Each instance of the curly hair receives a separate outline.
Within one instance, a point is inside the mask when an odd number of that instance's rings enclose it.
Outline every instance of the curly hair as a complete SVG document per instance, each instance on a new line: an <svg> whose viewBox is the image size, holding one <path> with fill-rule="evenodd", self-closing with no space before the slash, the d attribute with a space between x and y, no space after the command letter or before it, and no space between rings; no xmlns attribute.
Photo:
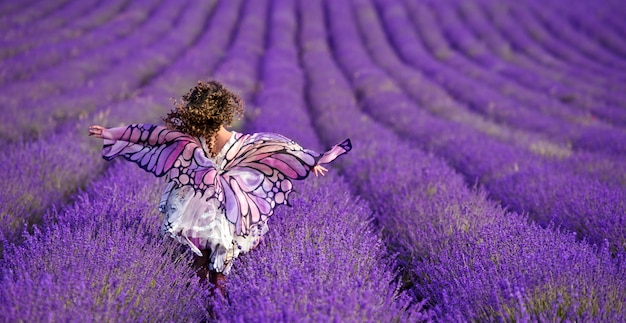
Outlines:
<svg viewBox="0 0 626 323"><path fill-rule="evenodd" d="M188 134L192 136L203 137L209 140L209 149L212 157L216 157L215 146L215 136L222 125L230 125L234 120L235 116L242 118L244 111L244 104L241 98L227 89L220 83L216 81L202 82L204 81L198 81L197 85L186 94L182 96L182 102L174 102L175 109L171 110L166 116L162 118L165 122L167 128L180 131Z"/></svg>

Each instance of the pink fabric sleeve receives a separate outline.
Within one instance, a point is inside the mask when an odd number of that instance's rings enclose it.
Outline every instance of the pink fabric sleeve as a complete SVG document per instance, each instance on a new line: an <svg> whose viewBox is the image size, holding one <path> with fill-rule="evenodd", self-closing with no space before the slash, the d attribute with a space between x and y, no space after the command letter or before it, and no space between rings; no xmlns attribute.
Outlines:
<svg viewBox="0 0 626 323"><path fill-rule="evenodd" d="M196 141L191 137L181 132L167 129L166 127L152 124L132 124L128 126L106 129L103 133L104 143L102 153L104 159L109 160L119 156L136 163L145 171L153 173L157 176L163 176L172 168L179 157L189 160L198 146Z"/></svg>
<svg viewBox="0 0 626 323"><path fill-rule="evenodd" d="M331 149L326 152L317 160L316 165L326 164L331 162L338 157L346 153L351 150L352 146L350 141L351 140L347 139L342 142L333 146Z"/></svg>

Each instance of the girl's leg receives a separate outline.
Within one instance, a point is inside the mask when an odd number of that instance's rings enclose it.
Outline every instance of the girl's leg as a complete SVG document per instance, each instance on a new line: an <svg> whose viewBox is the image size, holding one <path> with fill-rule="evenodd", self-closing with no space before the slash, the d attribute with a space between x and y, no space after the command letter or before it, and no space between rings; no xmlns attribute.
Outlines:
<svg viewBox="0 0 626 323"><path fill-rule="evenodd" d="M214 271L210 271L209 278L210 282L215 286L215 290L219 292L220 293L222 297L226 298L226 288L225 284L226 280L226 275L222 274L224 273Z"/></svg>
<svg viewBox="0 0 626 323"><path fill-rule="evenodd" d="M195 260L193 265L196 272L202 283L207 281L213 285L213 295L219 293L223 297L225 297L225 288L224 283L226 277L220 272L216 272L209 269L209 264L211 252L209 249L201 250L202 256L195 255ZM217 315L215 311L213 302L210 301L207 308L209 317L212 319L217 319Z"/></svg>
<svg viewBox="0 0 626 323"><path fill-rule="evenodd" d="M208 263L209 265L211 251L208 249L204 249L206 250L201 250L202 256L195 255L194 268L200 280L204 282L208 280L221 295L225 298L226 292L225 283L226 277L223 273L214 271L208 269Z"/></svg>
<svg viewBox="0 0 626 323"><path fill-rule="evenodd" d="M210 250L201 250L202 254L202 256L195 255L194 268L198 276L202 282L206 281L209 277L209 272L208 265L210 254Z"/></svg>

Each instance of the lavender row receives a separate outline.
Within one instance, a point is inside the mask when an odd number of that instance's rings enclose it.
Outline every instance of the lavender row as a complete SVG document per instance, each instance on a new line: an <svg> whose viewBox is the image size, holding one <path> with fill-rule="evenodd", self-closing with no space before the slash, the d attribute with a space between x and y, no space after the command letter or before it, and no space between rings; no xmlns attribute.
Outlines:
<svg viewBox="0 0 626 323"><path fill-rule="evenodd" d="M554 86L549 93L564 101L577 100L581 92L585 95L595 95L597 99L602 99L607 89L593 81L606 82L594 74L583 76L579 70L570 70L571 68L549 55L520 28L515 28L515 24L508 18L506 7L501 10L496 10L486 2L465 2L459 4L460 15L464 25L475 32L480 39L484 41L488 52L498 56L503 60L514 64L522 69L543 76L539 79L539 83L545 78L547 82L554 82ZM567 91L568 86L577 91L571 92ZM569 73L570 77L566 79L565 74Z"/></svg>
<svg viewBox="0 0 626 323"><path fill-rule="evenodd" d="M98 23L93 29L84 30L88 27L80 23L68 31L61 33L42 33L43 42L34 45L26 50L9 58L4 59L2 68L0 72L0 84L4 84L32 78L32 76L43 69L49 68L70 57L75 60L80 59L81 55L95 48L101 51L111 42L128 34L148 17L148 12L152 9L147 3L135 2L127 6L120 12L121 7L126 4L121 1L111 1L106 3L109 7L101 8L95 12L100 13L100 18L88 17L90 22ZM76 35L68 39L59 39L66 34ZM90 55L94 55L93 50Z"/></svg>
<svg viewBox="0 0 626 323"><path fill-rule="evenodd" d="M372 29L368 29L368 34L371 30ZM350 56L354 59L354 55ZM334 21L332 18L331 21ZM334 33L332 34L336 34L338 33Z"/></svg>
<svg viewBox="0 0 626 323"><path fill-rule="evenodd" d="M585 149L598 149L592 143L585 143L585 139L600 131L593 131L594 124L586 126L591 134L572 132L563 123L562 118L552 117L528 110L524 105L484 86L479 86L472 78L457 74L458 66L454 69L441 64L432 58L429 53L417 46L411 50L413 55L421 55L417 57L406 58L409 62L432 75L438 75L442 78L441 83L450 83L447 87L459 99L469 103L471 107L490 118L494 118L499 121L534 131L542 131L554 136L560 136L566 139L573 140ZM430 27L436 22L432 19L431 24L422 19L420 26L422 37L432 37L436 30ZM412 3L408 3L415 20L425 7L418 7ZM512 84L506 82L497 87L505 86L502 91L511 91ZM579 121L575 118L571 121L582 124L586 123L587 119L581 117ZM435 40L431 40L430 45L441 45ZM483 79L492 77L492 74L483 74ZM534 101L533 105L545 105L545 103ZM470 75L478 73L474 69ZM565 131L566 135L560 133ZM435 51L435 55L440 52Z"/></svg>
<svg viewBox="0 0 626 323"><path fill-rule="evenodd" d="M24 106L32 107L26 111L45 109L46 113L37 113L53 116L52 120L38 120L44 127L43 131L53 129L58 122L62 122L65 117L64 110L78 104L71 102L76 100L77 91L98 90L90 77L104 77L100 73L110 73L110 69L104 69L116 59L122 59L137 46L143 47L155 42L166 33L166 25L172 23L178 13L177 7L172 5L169 9L166 5L145 24L134 33L123 38L116 43L117 47L112 45L107 47L103 50L94 50L72 60L65 61L57 67L39 72L37 80L29 81L15 82L3 88L2 100L6 102L6 107L26 113L17 108ZM108 93L102 91L91 94L92 102L86 106L78 105L89 112L97 102L109 102L109 97L120 93ZM7 129L6 137L13 138L21 133L12 134L20 130L16 123L16 130ZM124 79L116 82L118 86L124 83ZM25 115L23 123L27 123L29 116ZM127 76L132 80L135 76L129 73ZM12 97L9 93L18 93L17 97ZM58 102L52 102L43 100L47 98ZM56 118L54 110L62 110L57 112ZM128 66L122 66L128 70Z"/></svg>
<svg viewBox="0 0 626 323"><path fill-rule="evenodd" d="M141 96L111 104L106 110L96 112L79 120L59 133L34 141L7 146L7 152L1 159L1 163L8 166L0 169L1 177L12 183L20 183L0 193L2 232L11 242L17 239L25 226L30 223L38 223L43 212L53 204L64 204L75 192L102 172L102 164L94 162L97 157L100 147L85 135L88 126L95 123L112 126L157 119L172 107L167 95L180 96L183 91L194 84L188 78L205 79L223 55L218 54L221 48L227 47L230 39L229 27L233 27L237 17L239 4L235 1L218 5L215 11L216 17L209 26L204 36L180 59L172 63L165 72L145 87ZM208 57L203 56L211 52L216 54ZM199 52L203 57L197 58Z"/></svg>
<svg viewBox="0 0 626 323"><path fill-rule="evenodd" d="M46 5L40 3L29 8L22 13L14 13L11 18L15 21L24 22L28 19L30 19L30 23L24 23L19 29L27 36L31 33L35 33L42 30L47 29L47 25L52 27L61 25L65 17L72 18L87 11L89 7L94 5L97 0L86 1L87 5L72 3L68 1L60 0L53 1Z"/></svg>
<svg viewBox="0 0 626 323"><path fill-rule="evenodd" d="M259 1L246 3L245 7L242 12L242 18L237 25L239 29L237 34L237 38L233 41L227 51L224 55L224 59L214 72L212 77L218 80L239 94L244 101L247 101L253 97L258 85L258 77L257 72L264 50L266 34L269 28L265 20L267 18L270 5L269 0L261 0Z"/></svg>
<svg viewBox="0 0 626 323"><path fill-rule="evenodd" d="M2 130L4 138L14 138L27 135L43 135L66 122L97 109L102 102L109 102L126 98L130 96L149 79L160 72L196 40L202 30L202 23L211 9L211 3L206 3L205 7L187 7L185 11L181 13L180 22L175 28L171 29L156 42L137 51L131 51L131 56L125 58L120 64L113 67L96 76L82 75L88 79L84 79L78 75L73 75L69 78L77 82L61 82L70 88L64 92L53 96L28 98L21 100L10 100L7 107L17 117L11 127ZM68 77L67 72L63 74L54 72L47 75L43 74L38 76L45 78L45 82L23 83L10 89L19 93L20 87L25 87L31 91L33 86L39 89L49 82L57 82ZM86 67L94 66L103 63L94 58L86 60ZM20 129L27 124L35 125L30 134L24 134ZM45 109L46 113L38 113L34 115L25 115L23 106L32 106L36 108L26 110L31 114ZM130 43L129 49L133 47Z"/></svg>
<svg viewBox="0 0 626 323"><path fill-rule="evenodd" d="M518 149L527 150L537 154L558 158L568 157L572 155L571 149L565 145L552 142L550 138L540 134L512 129L489 120L480 115L475 113L462 101L457 101L447 92L445 87L432 80L420 70L416 69L402 61L387 42L385 32L380 28L365 28L361 34L366 38L365 43L370 54L377 64L382 67L396 79L405 91L422 107L428 110L433 116L468 125L476 130L504 143L513 145ZM392 16L405 9L397 3L388 7L384 14ZM361 71L357 77L366 81L370 75ZM391 86L388 90L392 92L402 90ZM367 15L374 15L376 14L369 11ZM361 9L366 11L372 10Z"/></svg>
<svg viewBox="0 0 626 323"><path fill-rule="evenodd" d="M93 13L95 9L102 9L97 6L102 4L95 0L89 1L77 1L64 4L46 14L46 16L38 19L29 20L27 24L18 29L14 27L8 27L12 30L5 41L0 41L0 45L2 49L0 57L4 58L27 50L36 44L52 40L49 36L47 31L64 28L68 31L73 30L72 25L75 21L79 21ZM72 32L55 34L59 38L72 37Z"/></svg>
<svg viewBox="0 0 626 323"><path fill-rule="evenodd" d="M70 0L56 0L58 1L35 2L28 4L24 4L25 8L20 8L19 13L13 13L7 16L3 17L4 18L0 24L7 33L1 38L6 39L10 39L14 37L19 37L19 34L15 34L11 31L15 28L23 28L32 22L41 19L45 19L45 16L57 10Z"/></svg>
<svg viewBox="0 0 626 323"><path fill-rule="evenodd" d="M458 23L458 19L446 4L436 3L433 9L426 5L416 5L412 8L415 15L431 17L428 21L420 20L420 33L431 53L442 61L449 72L468 75L464 83L459 83L457 87L463 87L473 83L480 82L476 87L485 87L497 89L497 92L486 93L487 96L499 98L503 94L513 99L503 106L508 109L520 109L531 118L538 113L533 109L540 109L539 114L546 114L550 117L555 117L555 123L565 118L576 119L588 118L589 116L570 107L551 100L547 95L528 90L525 86L520 86L515 83L519 80L505 78L492 71L506 68L507 64L482 57L481 64L475 63L472 58L476 57L479 45L472 41L470 34L466 31L465 26ZM480 111L488 115L491 110L498 109L500 105L498 101L494 100L487 113ZM550 87L551 83L543 86ZM517 102L519 107L515 106Z"/></svg>
<svg viewBox="0 0 626 323"><path fill-rule="evenodd" d="M446 63L455 67L453 72L449 74L452 79L457 71L463 71L467 74L475 76L480 75L480 80L491 87L502 87L508 96L518 97L523 106L543 106L542 110L538 117L544 114L552 114L552 111L557 111L567 120L571 120L575 123L594 124L593 117L588 120L589 116L585 117L586 113L576 116L576 111L573 111L563 104L554 104L545 99L539 94L514 85L508 80L516 80L521 76L525 78L528 83L540 83L541 79L536 76L516 68L508 68L516 74L511 78L498 77L487 70L489 65L496 65L498 70L505 70L504 62L494 62L494 57L484 52L480 60L484 62L485 70L473 67L459 59L455 59L455 55L446 59ZM467 41L470 36L463 32L463 28L456 23L454 17L450 17L449 12L442 8L443 3L437 3L439 7L435 11L442 15L439 20L447 28L454 29L450 33L452 43L463 47L462 43ZM600 154L598 158L602 159L602 163L613 164L605 169L611 176L599 174L602 180L610 180L615 179L617 184L624 183L623 176L617 178L611 177L613 173L622 174L624 173L610 167L620 168L619 156L615 156ZM614 123L624 123L620 120L626 120L626 114L622 111L613 107L603 107L595 106L595 111L606 118L612 119ZM598 137L594 133L603 132L601 123L597 129L589 130L589 136L585 140L589 141L594 140L601 141L601 139L590 139ZM536 152L544 150L538 143L532 143L530 147ZM476 53L472 51L476 46L465 45L470 48L465 52L468 56ZM597 154L578 151L574 154L593 155ZM427 11L420 7L417 12L424 15ZM473 94L463 91L468 94L461 99L467 99ZM621 142L619 136L611 142ZM565 151L571 150L565 145L561 145ZM530 118L529 122L533 122L537 118ZM579 163L573 162L571 164L575 166ZM392 66L391 70L398 69ZM592 172L597 172L594 167ZM590 141L588 145L593 145ZM571 160L576 158L567 158ZM588 156L584 159L588 160Z"/></svg>
<svg viewBox="0 0 626 323"><path fill-rule="evenodd" d="M110 100L108 106L93 112L87 119L93 119L111 126L132 123L146 122L146 119L156 120L168 110L172 108L172 99L177 99L195 84L196 80L206 79L224 59L226 52L225 48L229 48L231 41L234 36L240 13L241 1L232 1L218 4L213 7L206 26L190 46L174 60L167 63L166 68L143 83L136 96L120 101ZM133 77L129 73L128 77ZM120 74L124 72L120 70Z"/></svg>
<svg viewBox="0 0 626 323"><path fill-rule="evenodd" d="M439 83L445 86L457 99L468 103L471 108L487 117L508 125L532 131L544 133L554 139L559 139L567 143L571 142L574 149L578 149L619 154L626 152L626 147L624 139L626 135L623 130L614 128L588 118L572 116L554 116L546 115L545 111L539 112L530 110L524 105L543 106L547 103L528 96L523 96L524 101L511 99L506 93L515 91L515 86L509 82L495 86L502 89L498 91L478 83L471 77L458 72L459 64L453 68L443 64L434 58L437 52L436 47L429 52L418 43L410 47L410 54L402 47L397 48L408 63L422 70L430 76L439 78ZM418 23L421 38L430 36L438 30L427 23ZM415 19L422 8L411 2L407 2L409 10ZM493 78L493 74L483 72L483 79ZM436 46L441 43L433 39L430 46ZM566 105L560 105L559 110L567 110ZM598 140L609 144L603 145L597 145ZM473 70L471 75L476 75L479 71ZM579 127L569 126L573 123ZM559 106L556 102L551 105Z"/></svg>
<svg viewBox="0 0 626 323"><path fill-rule="evenodd" d="M613 160L604 155L580 152L574 153L565 145L555 145L548 138L531 133L516 131L492 123L468 112L466 107L460 102L455 102L435 84L427 79L419 70L414 70L401 62L387 43L385 35L372 27L362 34L366 35L368 47L370 52L379 64L384 67L387 72L392 74L406 92L424 108L428 109L432 113L450 120L470 125L477 130L504 143L516 145L516 149L523 149L538 155L544 155L551 158L557 158L561 161L573 165L578 165L582 171L583 166L574 161L581 155L587 160L594 156L598 156L594 159L602 160L601 164L595 162L593 167L589 167L593 173L604 180L618 184L623 183L623 176L618 176L621 170L619 159ZM386 16L402 15L400 6L388 6L385 11ZM606 163L606 167L599 166Z"/></svg>
<svg viewBox="0 0 626 323"><path fill-rule="evenodd" d="M590 59L585 57L566 44L560 39L556 35L552 35L545 30L536 16L531 14L523 4L517 4L510 7L512 15L522 24L518 25L527 29L527 31L535 41L558 59L569 65L575 65L577 69L585 70L588 73L601 74L605 78L614 82L623 81L624 75L618 71L605 67ZM614 86L610 88L616 89Z"/></svg>
<svg viewBox="0 0 626 323"><path fill-rule="evenodd" d="M320 180L315 180L297 185L299 194L291 198L292 208L279 208L270 220L270 232L266 234L264 242L253 252L238 259L227 283L229 294L230 305L223 304L218 311L224 322L247 322L251 321L276 322L326 322L333 321L366 322L404 322L421 320L424 315L409 307L411 300L404 294L398 295L395 273L383 244L372 231L367 221L372 212L363 201L355 200L353 196L347 193L350 188L344 181L331 174Z"/></svg>
<svg viewBox="0 0 626 323"><path fill-rule="evenodd" d="M609 3L605 6L594 6L592 2L585 3L581 2L569 7L565 12L567 16L567 20L571 25L587 35L603 47L611 51L617 55L626 55L626 46L623 42L620 36L626 29L620 21L614 17L620 17L620 14L614 15L615 12L624 13L626 10L621 2ZM552 10L563 10L563 5L557 2L549 2L545 4L553 7ZM594 13L590 17L589 13ZM588 19L592 17L596 19Z"/></svg>
<svg viewBox="0 0 626 323"><path fill-rule="evenodd" d="M611 305L620 303L625 290L618 277L625 276L611 262L611 258L606 252L597 254L587 245L574 242L573 236L537 227L516 214L507 213L486 199L485 194L472 192L464 185L464 181L440 160L409 147L401 140L359 111L349 85L330 56L323 25L313 23L324 19L320 8L310 2L301 10L306 13L301 36L304 63L309 79L309 100L319 133L330 143L337 137L349 136L361 144L343 170L357 190L366 197L378 215L376 219L391 246L402 254L407 278L420 297L426 298L443 320L486 320L525 318L585 317L593 314L583 303L594 299L599 307L596 318L621 317L623 313L613 313ZM337 9L339 2L328 2L331 25L346 21L350 14L349 8ZM603 286L611 290L602 296L587 292L594 286ZM577 301L566 304L558 298L571 296ZM574 270L569 261L586 266ZM577 259L563 259L563 255L582 257ZM602 262L606 267L587 264ZM351 119L350 127L341 126ZM519 268L529 268L520 274ZM546 275L547 264L551 274Z"/></svg>
<svg viewBox="0 0 626 323"><path fill-rule="evenodd" d="M512 123L519 124L521 115L524 127L533 130L547 131L552 134L556 133L556 129L568 132L568 128L559 120L555 118L549 120L542 114L526 110L521 104L511 100L483 86L476 85L471 79L457 73L458 65L456 69L448 68L435 60L426 52L417 45L410 49L410 53L413 57L404 57L410 62L432 75L436 75L440 83L460 99L466 102L479 111L489 117L496 117ZM573 132L570 136L579 137L575 143L586 149L598 149L594 142L597 133L604 133L599 130L605 128L594 129L579 133ZM620 151L619 130L613 130L613 136L606 134L609 140L617 145L609 145L607 149L616 149ZM427 28L428 24L424 28L428 34L432 34L432 28ZM416 15L425 11L413 8ZM404 50L403 54L406 56L406 49L400 47L400 51ZM504 83L507 90L512 85ZM483 78L489 78L490 74L485 74ZM476 69L471 72L476 75ZM497 101L492 98L498 97ZM501 110L504 106L506 110Z"/></svg>
<svg viewBox="0 0 626 323"><path fill-rule="evenodd" d="M31 5L34 0L26 0L19 3L15 2L4 2L0 4L0 14L1 12L0 21L2 23L4 23L11 17L21 10Z"/></svg>
<svg viewBox="0 0 626 323"><path fill-rule="evenodd" d="M579 52L577 47L573 48L566 43L561 37L551 33L549 29L544 26L539 16L534 14L526 4L518 4L511 6L512 14L528 25L523 25L536 41L559 59L569 64L575 64L578 68L583 69L589 72L602 74L608 79L616 81L624 78L623 73L603 65Z"/></svg>
<svg viewBox="0 0 626 323"><path fill-rule="evenodd" d="M171 98L177 98L187 91L198 80L205 80L215 73L216 68L221 65L226 58L232 42L236 40L236 31L242 5L242 1L230 1L226 3L217 3L207 25L197 41L176 61L169 64L168 69L154 76L141 90L141 96L147 96L165 106L171 106Z"/></svg>
<svg viewBox="0 0 626 323"><path fill-rule="evenodd" d="M176 242L163 240L158 233L159 217L154 207L164 186L163 181L141 171L134 165L117 164L109 170L105 176L92 182L86 192L79 194L74 204L47 214L46 226L26 236L20 245L7 244L0 266L0 308L2 319L9 322L16 321L135 321L183 322L206 320L209 298L208 289L200 284L190 265L190 253L183 253Z"/></svg>
<svg viewBox="0 0 626 323"><path fill-rule="evenodd" d="M363 33L369 53L376 62L380 66L396 80L402 89L398 88L394 91L405 91L422 109L426 109L431 113L420 122L426 124L425 128L421 135L429 138L428 134L430 127L438 128L429 124L432 117L441 118L469 126L474 129L462 128L466 131L482 133L474 140L481 143L484 139L491 143L495 140L507 145L519 155L524 153L540 156L563 163L565 168L574 169L576 173L588 173L604 182L619 186L623 186L626 182L626 169L621 161L620 157L614 157L599 153L579 151L574 153L570 146L552 141L552 138L539 134L522 131L497 124L473 112L461 101L456 101L447 93L445 88L432 81L423 73L401 61L388 42L387 37L381 28L365 28ZM395 15L403 15L404 8L399 4L393 4L385 7L384 15L391 19ZM369 74L360 72L359 78L366 82ZM420 9L419 13L428 13ZM485 155L482 159L490 158ZM415 40L410 40L413 45Z"/></svg>
<svg viewBox="0 0 626 323"><path fill-rule="evenodd" d="M538 75L517 67L509 63L500 60L489 53L467 28L467 24L459 22L460 18L449 4L437 2L433 10L438 15L441 28L443 41L449 43L458 51L459 55L452 54L445 62L465 74L471 75L490 87L498 89L503 93L514 99L528 109L536 110L543 114L557 117L567 122L581 123L585 126L596 123L596 119L600 119L605 123L621 126L626 125L626 112L612 106L600 105L591 98L583 96L576 100L569 102L568 99L556 98L550 93L555 85L554 82L543 79ZM604 125L595 125L600 128Z"/></svg>
<svg viewBox="0 0 626 323"><path fill-rule="evenodd" d="M102 171L102 165L96 162L99 158L93 154L96 152L84 143L75 144L76 133L72 132L52 136L46 140L39 140L8 148L4 152L1 158L2 166L2 182L5 187L0 194L0 235L11 241L15 241L22 231L26 229L29 223L40 222L43 211L53 203L62 203L70 198L71 194L90 180L94 179L94 175Z"/></svg>
<svg viewBox="0 0 626 323"><path fill-rule="evenodd" d="M606 121L614 124L624 119L620 109L612 108L620 105L619 99L611 95L601 93L605 88L598 88L593 81L588 80L577 77L568 77L566 82L560 81L564 76L550 74L549 69L538 62L534 62L520 53L512 52L510 41L502 37L493 27L484 14L475 3L465 2L459 5L459 16L462 24L472 30L475 39L474 44L479 44L480 52L474 52L474 59L479 61L500 60L504 62L510 62L513 66L506 64L497 65L495 72L516 80L526 86L534 88L547 94L567 104L589 110L592 118L599 117ZM563 73L564 69L559 69L556 73ZM623 102L621 106L626 106Z"/></svg>
<svg viewBox="0 0 626 323"><path fill-rule="evenodd" d="M590 10L595 13L594 9L584 5L574 9L577 10L568 10L568 21L582 32L586 33L587 36L593 39L602 46L607 49L618 55L626 55L626 45L624 45L620 37L620 29L610 12L605 12L600 15L595 15L601 17L602 23L598 23L592 19L587 19L584 14ZM621 12L625 9L621 8ZM556 10L560 8L555 8Z"/></svg>
<svg viewBox="0 0 626 323"><path fill-rule="evenodd" d="M73 88L85 85L90 75L93 76L105 70L106 67L129 57L130 53L138 48L144 48L158 43L168 32L179 16L184 12L180 6L176 6L171 2L166 2L162 7L145 8L152 12L151 16L130 33L121 35L121 37L112 39L116 42L108 45L103 38L102 48L95 48L80 55L70 60L66 60L55 66L37 72L38 79L27 79L20 82L12 82L1 89L6 93L17 93L22 94L24 90L35 86L42 87L39 91L24 97L17 97L18 100L41 99L52 94L57 94L64 89ZM64 76L67 80L67 84L58 84L54 82L41 82L41 79L53 81ZM37 64L39 57L43 54L30 58L34 60L33 65ZM39 83L31 84L39 79Z"/></svg>
<svg viewBox="0 0 626 323"><path fill-rule="evenodd" d="M510 9L499 11L490 6L483 5L478 11L486 16L496 28L491 28L489 34L506 40L512 50L501 52L496 50L507 59L511 59L516 63L561 83L571 86L584 93L588 92L603 99L619 97L618 101L622 105L626 102L623 95L616 91L610 89L612 83L601 76L572 66L556 58L531 37L528 32L514 22L519 18L511 16ZM573 100L577 99L578 95L574 94L568 97ZM520 55L512 55L514 49Z"/></svg>
<svg viewBox="0 0 626 323"><path fill-rule="evenodd" d="M544 226L553 222L579 234L594 243L601 243L607 238L616 252L622 252L626 246L626 232L618 225L626 214L625 205L621 202L626 196L625 190L619 186L602 183L588 174L579 173L556 160L540 157L496 141L466 126L445 121L434 117L415 104L384 71L377 70L362 47L353 26L346 31L334 32L333 42L339 60L346 69L346 74L357 76L368 70L369 77L354 77L352 80L357 91L364 94L361 99L363 107L369 114L388 125L396 132L411 139L413 143L444 157L472 183L477 182L484 185L494 197L520 213L529 212L534 219ZM416 43L408 31L406 16L397 11L392 15L387 14L393 7L386 7L388 3L379 3L385 24L397 46ZM371 18L366 22L362 22L360 26L368 26L370 31L364 34L374 51L389 45L372 38L375 33L370 30L376 27L382 28L381 24ZM405 83L404 88L407 92L414 93L420 89ZM394 102L383 109L379 107L385 102ZM378 60L390 60L394 58L382 58ZM387 72L394 73L394 69Z"/></svg>
<svg viewBox="0 0 626 323"><path fill-rule="evenodd" d="M604 48L591 40L582 33L568 25L559 13L544 5L538 6L538 3L530 2L525 5L525 10L530 14L535 16L544 27L544 29L551 34L553 39L558 39L571 48L576 50L582 58L595 64L600 66L602 70L606 70L623 80L626 78L626 62L623 57L614 54Z"/></svg>
<svg viewBox="0 0 626 323"><path fill-rule="evenodd" d="M581 171L590 173L604 181L623 186L626 178L626 172L621 165L619 156L610 156L600 153L578 151L572 153L570 148L566 146L556 147L551 143L541 138L537 139L532 138L538 142L522 143L529 146L532 152L539 154L552 155L559 158L561 162L567 163L569 167L573 167ZM488 66L492 64L496 65L498 71L507 70L510 78L495 78L473 68L467 70L467 74L476 75L481 73L485 74L481 79L488 81L490 86L498 86L497 84L504 84L510 96L523 89L518 86L515 91L511 91L511 84L508 80L518 80L522 78L526 79L525 84L539 84L543 80L538 75L526 72L516 67L510 68L505 67L505 62L494 62L495 57L484 51L481 55L476 53L475 49L480 47L479 43L468 41L471 36L464 32L463 36L452 41L460 47L464 43L469 47L465 52L470 56L479 55L482 62ZM621 123L622 119L626 120L626 116L621 109L614 107L601 107L591 101L586 103L584 109L594 109L594 115L604 116L605 120L611 118L615 123ZM450 17L449 12L440 19L445 26L455 26L457 32L462 29L456 22L456 17ZM416 93L433 91L416 91L409 87L405 87L415 99ZM518 131L512 138L516 141L524 140ZM542 101L526 102L528 106L542 105ZM420 100L422 104L426 106L433 104L440 105L439 103ZM398 68L396 65L387 71L396 71L396 78L403 73L397 73ZM589 135L589 139L598 143L602 141L595 136ZM440 15L445 10L440 7L444 4L437 3ZM390 56L379 59L379 63L390 60ZM464 64L456 64L456 70L461 70ZM573 111L567 110L571 112L565 115L573 119ZM425 14L425 10L417 10L421 15ZM490 125L488 129L493 132L494 126ZM559 109L559 106L554 106L553 109ZM498 133L503 131L499 128ZM455 110L455 114L460 113ZM470 3L462 3L468 5Z"/></svg>

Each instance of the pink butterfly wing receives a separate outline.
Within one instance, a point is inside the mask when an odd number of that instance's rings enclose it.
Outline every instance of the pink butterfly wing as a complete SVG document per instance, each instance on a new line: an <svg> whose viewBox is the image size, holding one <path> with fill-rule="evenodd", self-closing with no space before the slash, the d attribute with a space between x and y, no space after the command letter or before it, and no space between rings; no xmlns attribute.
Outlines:
<svg viewBox="0 0 626 323"><path fill-rule="evenodd" d="M222 196L228 220L235 225L237 234L242 235L248 234L252 226L267 220L273 213L273 208L279 205L288 204L288 197L293 187L291 179L301 180L307 177L313 166L322 162L326 163L330 162L340 155L350 150L351 146L349 139L338 145L322 156L314 151L304 149L288 138L278 134L268 133L259 133L250 135L241 135L225 154L226 162L221 175L224 193Z"/></svg>
<svg viewBox="0 0 626 323"><path fill-rule="evenodd" d="M168 129L163 126L147 124L133 124L126 127L107 129L103 149L103 156L107 161L120 156L139 165L139 167L158 176L169 174L171 179L180 185L190 185L203 193L206 189L215 185L217 173L216 167L211 160L207 158L197 141L192 137L181 132Z"/></svg>

